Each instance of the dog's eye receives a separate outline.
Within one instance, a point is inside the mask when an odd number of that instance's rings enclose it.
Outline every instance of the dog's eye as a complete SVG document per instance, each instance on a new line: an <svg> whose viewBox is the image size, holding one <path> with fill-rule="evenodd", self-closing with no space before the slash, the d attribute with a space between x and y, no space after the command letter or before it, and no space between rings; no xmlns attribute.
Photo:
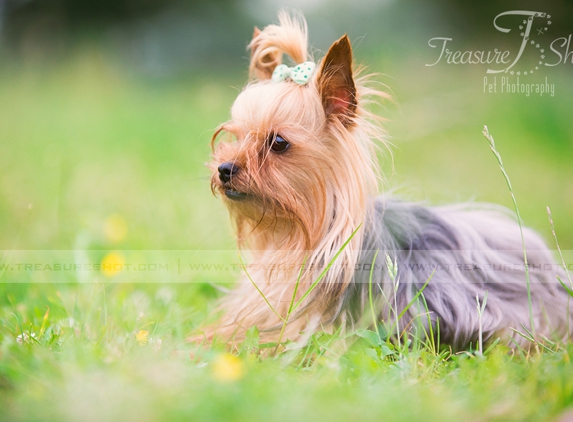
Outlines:
<svg viewBox="0 0 573 422"><path fill-rule="evenodd" d="M276 135L272 135L269 137L270 147L274 153L282 153L288 149L290 145L291 144L287 141L281 136L277 134Z"/></svg>

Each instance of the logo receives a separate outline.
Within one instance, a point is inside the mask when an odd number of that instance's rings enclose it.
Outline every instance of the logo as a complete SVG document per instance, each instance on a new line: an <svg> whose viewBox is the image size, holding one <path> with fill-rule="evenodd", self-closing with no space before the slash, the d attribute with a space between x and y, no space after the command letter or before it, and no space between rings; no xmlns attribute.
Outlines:
<svg viewBox="0 0 573 422"><path fill-rule="evenodd" d="M493 26L499 33L504 34L503 45L515 45L514 49L505 49L495 48L487 50L463 51L453 48L454 43L453 38L443 37L430 38L428 45L439 53L436 60L425 66L435 66L442 62L448 65L485 65L484 92L489 93L521 93L528 96L533 93L543 95L548 93L553 97L555 92L554 85L549 83L546 76L543 83L531 83L531 76L541 74L545 68L566 64L573 64L573 53L570 49L572 34L565 37L559 37L549 41L547 34L551 29L551 15L544 12L515 10L499 13L493 20ZM502 74L500 82L496 76L490 77L486 76Z"/></svg>

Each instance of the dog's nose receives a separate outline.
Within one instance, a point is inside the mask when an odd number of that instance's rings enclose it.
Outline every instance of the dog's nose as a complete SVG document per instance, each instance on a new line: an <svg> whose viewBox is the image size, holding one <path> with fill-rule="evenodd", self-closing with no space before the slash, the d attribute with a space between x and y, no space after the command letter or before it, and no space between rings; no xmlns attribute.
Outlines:
<svg viewBox="0 0 573 422"><path fill-rule="evenodd" d="M234 162L229 161L221 164L218 168L219 176L220 180L224 183L229 182L232 176L233 176L238 172L239 168Z"/></svg>

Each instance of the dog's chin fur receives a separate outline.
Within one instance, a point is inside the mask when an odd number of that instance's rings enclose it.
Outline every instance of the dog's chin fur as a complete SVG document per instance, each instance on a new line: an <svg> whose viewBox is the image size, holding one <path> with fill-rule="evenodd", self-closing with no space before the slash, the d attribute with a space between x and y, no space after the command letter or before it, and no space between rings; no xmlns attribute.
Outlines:
<svg viewBox="0 0 573 422"><path fill-rule="evenodd" d="M534 330L531 329L527 287L519 227L505 212L490 206L432 208L378 196L380 180L376 156L377 146L385 146L377 119L363 107L374 98L384 98L388 95L368 87L368 78L356 77L348 37L343 37L332 46L308 84L300 86L291 81L271 83L271 73L287 53L297 64L308 60L306 26L303 18L282 13L277 24L255 32L251 45L251 81L236 99L231 112L231 120L221 125L213 137L212 188L226 203L236 230L239 247L249 251L250 266L234 291L222 300L219 309L223 314L216 326L203 328L203 337L232 343L243 340L246 330L257 325L263 341L276 341L283 323L264 300L268 300L281 316L286 316L293 297L298 301L331 261L335 263L289 321L281 340L301 341L316 329L347 329L360 324L369 305L368 290L371 276L376 311L380 319L392 326L393 320L412 300L431 275L431 279L424 291L425 304L419 300L399 320L404 333L439 333L440 340L459 350L476 343L479 329L476 296L482 301L487 291L487 304L481 322L485 341L499 337L510 346L529 343L511 329L533 331L538 339L568 339L572 325L568 310L568 294L555 282L559 271L542 239L530 229L524 232L530 266L530 287ZM216 170L223 162L233 162L240 170L223 184ZM285 152L277 155L269 145L277 133L291 144ZM398 287L387 272L386 255L397 264ZM543 264L550 264L551 270L534 270ZM247 277L251 277L266 298L257 291ZM369 270L377 252L374 270Z"/></svg>

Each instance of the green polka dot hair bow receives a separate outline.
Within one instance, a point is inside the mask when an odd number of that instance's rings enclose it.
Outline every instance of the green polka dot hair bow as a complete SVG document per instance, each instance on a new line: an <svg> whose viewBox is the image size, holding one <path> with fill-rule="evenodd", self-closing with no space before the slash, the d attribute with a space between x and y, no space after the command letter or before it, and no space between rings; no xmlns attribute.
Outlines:
<svg viewBox="0 0 573 422"><path fill-rule="evenodd" d="M276 67L272 75L272 82L277 83L285 80L289 78L294 82L300 85L306 85L309 81L317 65L313 62L308 61L291 68L286 65L282 64Z"/></svg>

